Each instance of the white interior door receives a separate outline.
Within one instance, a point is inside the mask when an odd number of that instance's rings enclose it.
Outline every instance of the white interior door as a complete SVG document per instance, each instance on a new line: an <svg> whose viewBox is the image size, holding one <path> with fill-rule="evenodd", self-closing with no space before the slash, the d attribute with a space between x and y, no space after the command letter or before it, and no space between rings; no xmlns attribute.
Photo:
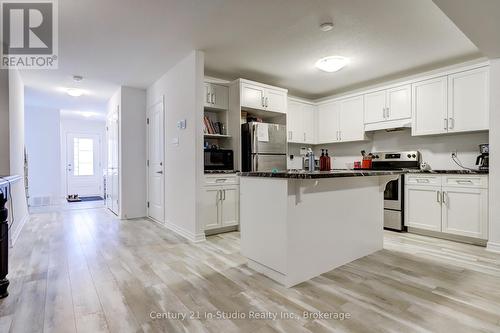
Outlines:
<svg viewBox="0 0 500 333"><path fill-rule="evenodd" d="M149 163L148 172L148 216L159 222L164 222L164 187L165 181L164 176L164 139L165 135L164 130L164 104L163 100L150 107L148 111L148 159Z"/></svg>
<svg viewBox="0 0 500 333"><path fill-rule="evenodd" d="M68 133L66 140L67 147L66 152L67 195L77 194L80 196L97 196L101 194L100 159L100 135L96 134L88 134Z"/></svg>

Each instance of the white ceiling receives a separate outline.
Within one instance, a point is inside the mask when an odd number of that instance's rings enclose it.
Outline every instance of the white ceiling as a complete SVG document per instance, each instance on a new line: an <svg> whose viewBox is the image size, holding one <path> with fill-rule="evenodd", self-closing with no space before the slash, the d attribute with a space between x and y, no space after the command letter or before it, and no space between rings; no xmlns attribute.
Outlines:
<svg viewBox="0 0 500 333"><path fill-rule="evenodd" d="M349 88L421 70L479 57L479 51L431 0L152 0L142 1L132 0L59 0L59 70L43 71L31 71L23 73L30 100L37 99L39 103L51 104L66 103L59 108L71 109L81 104L88 108L102 106L119 85L146 88L194 48L206 51L206 74L230 79L242 77L288 88L292 94L312 98L320 97ZM329 74L318 71L314 66L316 59L329 55L339 55L351 57L351 64L340 72ZM55 92L58 87L72 85L71 74L83 75L86 79L81 83L91 95L74 100ZM318 24L332 18L335 26L331 32L320 32Z"/></svg>

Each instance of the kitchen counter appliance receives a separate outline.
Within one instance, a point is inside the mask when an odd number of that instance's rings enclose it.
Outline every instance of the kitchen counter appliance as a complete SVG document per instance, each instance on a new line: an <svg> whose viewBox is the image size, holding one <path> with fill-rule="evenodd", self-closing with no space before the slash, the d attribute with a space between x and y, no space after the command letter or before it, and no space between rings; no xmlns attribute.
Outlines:
<svg viewBox="0 0 500 333"><path fill-rule="evenodd" d="M407 229L404 225L404 173L396 179L387 183L384 193L384 228L387 229L399 231L404 231ZM376 152L372 153L373 157L372 164L372 170L420 170L421 154L417 151L405 151L403 152Z"/></svg>
<svg viewBox="0 0 500 333"><path fill-rule="evenodd" d="M242 172L261 171L282 171L287 169L287 133L285 125L267 123L249 122L242 125Z"/></svg>
<svg viewBox="0 0 500 333"><path fill-rule="evenodd" d="M489 169L489 144L482 144L480 145L479 146L481 155L478 156L476 161L476 165L478 165L480 171L488 171Z"/></svg>

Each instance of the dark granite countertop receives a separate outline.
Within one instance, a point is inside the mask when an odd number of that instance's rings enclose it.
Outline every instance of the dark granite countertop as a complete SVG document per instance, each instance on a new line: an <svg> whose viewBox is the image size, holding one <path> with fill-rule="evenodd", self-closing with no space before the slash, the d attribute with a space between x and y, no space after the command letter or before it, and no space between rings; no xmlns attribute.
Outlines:
<svg viewBox="0 0 500 333"><path fill-rule="evenodd" d="M208 175L213 174L235 174L239 172L236 170L206 170L205 169L204 174Z"/></svg>
<svg viewBox="0 0 500 333"><path fill-rule="evenodd" d="M238 175L244 177L258 177L279 178L302 179L311 179L326 178L345 177L372 176L379 176L401 174L450 174L479 175L487 175L489 171L483 170L432 170L428 171L416 170L356 170L338 169L340 170L324 171L319 171L311 172L299 170L272 172L239 172Z"/></svg>
<svg viewBox="0 0 500 333"><path fill-rule="evenodd" d="M325 178L348 177L373 176L377 176L394 175L403 174L405 171L396 171L374 170L334 170L332 171L316 171L312 172L304 171L291 171L269 172L242 172L238 173L239 176L246 177L258 177L277 178L300 179L314 179Z"/></svg>
<svg viewBox="0 0 500 333"><path fill-rule="evenodd" d="M432 174L459 174L472 175L476 174L483 175L488 175L490 171L484 170L475 170L465 169L461 169L459 170L431 170L427 171L417 170L407 170L406 173L411 173Z"/></svg>

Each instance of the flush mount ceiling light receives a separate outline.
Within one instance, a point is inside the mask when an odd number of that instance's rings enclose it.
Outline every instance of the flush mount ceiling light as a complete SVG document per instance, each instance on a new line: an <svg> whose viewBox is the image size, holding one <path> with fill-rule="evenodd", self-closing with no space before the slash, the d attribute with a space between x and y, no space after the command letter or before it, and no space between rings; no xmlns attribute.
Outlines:
<svg viewBox="0 0 500 333"><path fill-rule="evenodd" d="M67 90L66 88L66 93L70 96L75 97L79 97L83 95L84 93L84 91L80 89L74 88L68 88Z"/></svg>
<svg viewBox="0 0 500 333"><path fill-rule="evenodd" d="M346 66L349 62L349 59L345 57L337 56L329 56L318 60L315 65L317 68L323 71L328 72L335 72L341 69Z"/></svg>
<svg viewBox="0 0 500 333"><path fill-rule="evenodd" d="M326 32L327 32L333 29L334 25L332 22L325 22L319 25L321 26L319 27L321 31Z"/></svg>

